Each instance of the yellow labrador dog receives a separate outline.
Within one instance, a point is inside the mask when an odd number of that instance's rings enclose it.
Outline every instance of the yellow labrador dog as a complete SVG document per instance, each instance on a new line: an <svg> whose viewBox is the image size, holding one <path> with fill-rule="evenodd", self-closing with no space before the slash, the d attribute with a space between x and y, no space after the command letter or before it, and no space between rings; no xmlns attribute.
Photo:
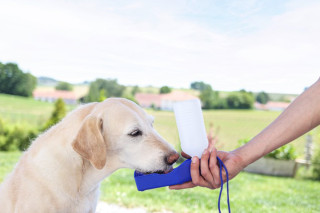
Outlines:
<svg viewBox="0 0 320 213"><path fill-rule="evenodd" d="M134 103L125 99L117 98L111 98L99 103L93 103L81 106L69 114L59 123L38 137L23 155L13 171L0 187L0 212L7 213L94 213L98 199L100 182L109 175L119 168L131 168L145 173L154 172L166 172L172 170L172 164L180 157L176 152L152 127L153 119Z"/></svg>

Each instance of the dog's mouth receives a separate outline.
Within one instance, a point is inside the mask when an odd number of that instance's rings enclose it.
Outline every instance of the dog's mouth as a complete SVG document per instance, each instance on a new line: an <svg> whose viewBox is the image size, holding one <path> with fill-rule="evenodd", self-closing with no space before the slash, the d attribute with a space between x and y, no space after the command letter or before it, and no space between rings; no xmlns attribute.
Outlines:
<svg viewBox="0 0 320 213"><path fill-rule="evenodd" d="M173 169L173 167L171 166L169 167L164 170L149 171L147 172L141 172L139 173L147 174L151 174L155 173L160 174L165 174L170 173Z"/></svg>
<svg viewBox="0 0 320 213"><path fill-rule="evenodd" d="M171 165L170 167L163 171L156 171L155 173L161 174L165 174L170 173L173 169L173 168Z"/></svg>

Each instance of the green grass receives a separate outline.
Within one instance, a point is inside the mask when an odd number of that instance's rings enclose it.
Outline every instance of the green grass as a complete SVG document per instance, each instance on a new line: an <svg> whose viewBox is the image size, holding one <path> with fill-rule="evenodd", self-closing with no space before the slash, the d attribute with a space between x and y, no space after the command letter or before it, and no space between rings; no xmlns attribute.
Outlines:
<svg viewBox="0 0 320 213"><path fill-rule="evenodd" d="M54 106L52 103L37 101L32 98L30 98L15 96L10 95L0 94L0 118L7 122L11 124L21 124L29 126L36 126L34 127L42 126L49 118L54 108ZM68 111L75 107L73 106L67 106Z"/></svg>
<svg viewBox="0 0 320 213"><path fill-rule="evenodd" d="M19 158L21 154L21 152L0 152L0 182L2 182L6 176L7 175L11 172L15 165L18 161Z"/></svg>
<svg viewBox="0 0 320 213"><path fill-rule="evenodd" d="M320 211L319 200L320 182L314 181L288 178L272 177L250 174L242 172L230 182L230 201L233 212L257 212L261 213L274 212L280 212L301 213L306 212L311 213ZM137 191L133 177L133 170L123 169L116 172L102 182L101 189L101 199L107 202L118 204L128 207L143 207L153 211L159 211L162 209L170 210L177 213L196 213L217 212L217 202L219 190L210 190L200 187L192 189L176 191L172 191L167 188L163 188L141 192ZM0 183L4 178L13 168L21 153L10 153L0 152ZM226 191L224 191L222 199L222 207L224 213L227 208L226 201Z"/></svg>

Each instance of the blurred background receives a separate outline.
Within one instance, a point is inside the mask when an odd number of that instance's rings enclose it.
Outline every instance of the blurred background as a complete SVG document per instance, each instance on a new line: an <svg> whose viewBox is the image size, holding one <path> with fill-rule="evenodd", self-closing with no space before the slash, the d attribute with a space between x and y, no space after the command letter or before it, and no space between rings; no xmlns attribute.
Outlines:
<svg viewBox="0 0 320 213"><path fill-rule="evenodd" d="M178 1L124 1L82 0L0 1L0 183L11 170L23 152L37 135L59 121L70 111L84 103L102 101L109 97L123 97L134 101L155 117L155 129L180 151L179 137L172 108L174 102L198 98L202 103L204 117L209 139L213 141L218 149L230 151L245 143L257 134L271 122L300 94L320 77L319 51L320 47L320 2L309 0L304 1L292 0L197 1L184 0ZM277 172L261 175L262 171L253 169L243 172L230 183L231 205L235 212L320 212L317 193L320 189L320 128L318 127L305 135L266 156L275 165L288 160L287 173ZM216 212L218 192L202 188L174 191L164 188L143 192L136 191L132 170L120 170L102 182L101 201L130 209L138 207L151 212ZM221 206L226 210L226 201Z"/></svg>

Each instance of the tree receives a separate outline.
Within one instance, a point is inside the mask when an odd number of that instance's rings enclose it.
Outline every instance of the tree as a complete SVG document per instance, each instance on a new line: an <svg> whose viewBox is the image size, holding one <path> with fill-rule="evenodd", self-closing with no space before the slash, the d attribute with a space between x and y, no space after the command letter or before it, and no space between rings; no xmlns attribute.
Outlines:
<svg viewBox="0 0 320 213"><path fill-rule="evenodd" d="M123 98L125 98L134 102L138 105L140 104L138 102L135 98L135 97L129 94L125 94L124 93Z"/></svg>
<svg viewBox="0 0 320 213"><path fill-rule="evenodd" d="M227 96L226 101L228 108L233 109L250 109L253 107L254 99L253 94L249 92L243 91L239 91L241 92L234 92Z"/></svg>
<svg viewBox="0 0 320 213"><path fill-rule="evenodd" d="M206 88L210 85L205 83L201 81L199 82L192 82L190 86L191 89L202 91L206 89Z"/></svg>
<svg viewBox="0 0 320 213"><path fill-rule="evenodd" d="M65 103L60 97L55 103L53 112L52 113L50 118L45 125L44 129L46 129L54 125L60 121L66 114L66 108Z"/></svg>
<svg viewBox="0 0 320 213"><path fill-rule="evenodd" d="M9 133L7 128L4 127L6 127L1 119L0 120L0 150L3 151L7 151L8 147L7 143L7 139L8 133Z"/></svg>
<svg viewBox="0 0 320 213"><path fill-rule="evenodd" d="M200 96L200 101L201 99L203 109L207 109L222 108L222 106L220 106L222 102L219 97L219 93L217 91L213 91L210 85L206 85L204 89L201 91Z"/></svg>
<svg viewBox="0 0 320 213"><path fill-rule="evenodd" d="M5 130L4 126L5 126L1 118L0 119L0 135L4 134Z"/></svg>
<svg viewBox="0 0 320 213"><path fill-rule="evenodd" d="M161 87L159 92L161 93L159 94L166 94L171 92L171 88L167 86L163 86L164 87Z"/></svg>
<svg viewBox="0 0 320 213"><path fill-rule="evenodd" d="M106 96L107 95L109 97L122 97L125 89L125 86L121 85L117 83L117 80L113 79L107 79L109 80L103 79L97 79L93 82L91 82L88 94L85 98L85 102L92 102L99 101L100 97L101 90L104 90Z"/></svg>
<svg viewBox="0 0 320 213"><path fill-rule="evenodd" d="M131 95L134 96L136 95L134 94L141 92L141 90L137 85L133 87L131 91Z"/></svg>
<svg viewBox="0 0 320 213"><path fill-rule="evenodd" d="M104 89L101 89L99 95L99 102L100 102L104 101L107 97L106 92Z"/></svg>
<svg viewBox="0 0 320 213"><path fill-rule="evenodd" d="M73 90L73 87L70 83L66 82L59 82L55 88L56 90L71 91Z"/></svg>
<svg viewBox="0 0 320 213"><path fill-rule="evenodd" d="M244 92L246 93L241 93L241 103L240 108L243 109L252 109L254 104L254 98L253 94L249 92Z"/></svg>
<svg viewBox="0 0 320 213"><path fill-rule="evenodd" d="M206 89L202 90L200 96L200 101L201 99L203 109L212 109L214 105L214 101L216 97L216 95L212 89L211 86L208 86Z"/></svg>
<svg viewBox="0 0 320 213"><path fill-rule="evenodd" d="M98 85L98 84L93 82L90 84L89 91L88 95L84 97L84 102L92 102L99 101L100 97L100 91L102 90L99 90Z"/></svg>
<svg viewBox="0 0 320 213"><path fill-rule="evenodd" d="M226 99L228 107L228 108L232 109L236 109L240 108L240 99L239 94L235 93L231 93L233 94L228 95Z"/></svg>
<svg viewBox="0 0 320 213"><path fill-rule="evenodd" d="M256 101L262 104L266 104L270 99L269 95L266 93L262 91L263 92L259 92L256 97Z"/></svg>
<svg viewBox="0 0 320 213"><path fill-rule="evenodd" d="M13 63L9 63L5 64L0 63L0 93L10 94L15 95L23 96L27 97L32 96L32 93L36 86L37 80L34 76L29 73L25 73L19 69L18 65Z"/></svg>

